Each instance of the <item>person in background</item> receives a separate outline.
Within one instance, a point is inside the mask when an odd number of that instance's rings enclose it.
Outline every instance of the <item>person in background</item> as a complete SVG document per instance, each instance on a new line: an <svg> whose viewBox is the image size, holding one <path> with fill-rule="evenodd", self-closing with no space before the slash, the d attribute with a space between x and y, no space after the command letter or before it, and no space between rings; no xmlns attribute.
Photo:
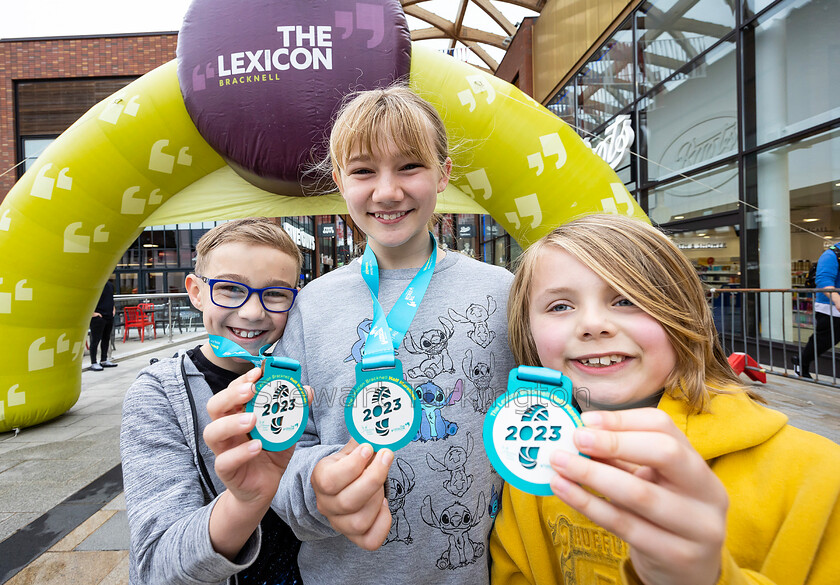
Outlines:
<svg viewBox="0 0 840 585"><path fill-rule="evenodd" d="M90 324L90 354L91 362L90 371L101 371L105 368L115 367L119 365L108 360L108 354L115 317L114 288L113 279L109 278L106 282L98 302L94 310ZM101 361L96 361L98 355Z"/></svg>
<svg viewBox="0 0 840 585"><path fill-rule="evenodd" d="M816 274L816 289L838 289L826 293L820 292L816 294L814 305L815 329L802 352L800 362L800 356L793 356L793 368L795 373L802 377L810 379L810 367L817 357L832 347L840 341L840 260L834 246L825 250L818 260Z"/></svg>

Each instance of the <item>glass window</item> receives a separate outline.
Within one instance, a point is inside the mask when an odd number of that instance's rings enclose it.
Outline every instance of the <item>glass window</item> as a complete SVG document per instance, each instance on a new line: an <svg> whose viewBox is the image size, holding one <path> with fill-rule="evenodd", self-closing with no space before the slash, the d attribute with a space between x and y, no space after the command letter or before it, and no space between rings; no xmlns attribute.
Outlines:
<svg viewBox="0 0 840 585"><path fill-rule="evenodd" d="M795 269L797 261L802 266L817 259L827 245L840 240L840 128L808 138L757 155L758 189L757 212L760 284L764 288L786 288L804 282L803 273L808 271L804 268Z"/></svg>
<svg viewBox="0 0 840 585"><path fill-rule="evenodd" d="M118 282L115 288L117 289L117 294L134 294L138 293L138 274L136 273L119 273L117 276Z"/></svg>
<svg viewBox="0 0 840 585"><path fill-rule="evenodd" d="M494 265L505 267L508 261L506 250L506 246L505 237L500 237L494 240L494 246L495 250L494 255Z"/></svg>
<svg viewBox="0 0 840 585"><path fill-rule="evenodd" d="M660 224L738 209L738 172L736 162L723 167L702 173L693 177L680 179L658 188L650 190L648 199L649 215L653 221Z"/></svg>
<svg viewBox="0 0 840 585"><path fill-rule="evenodd" d="M555 95L546 107L553 113L562 119L570 126L576 128L574 109L574 83L572 82Z"/></svg>
<svg viewBox="0 0 840 585"><path fill-rule="evenodd" d="M657 0L643 4L636 14L636 21L639 49L638 77L640 86L640 93L646 92L702 53L734 29L735 23L734 3L726 0L688 0L677 2L673 0Z"/></svg>
<svg viewBox="0 0 840 585"><path fill-rule="evenodd" d="M744 5L744 18L746 19L750 18L764 9L768 6L773 3L773 0L745 0Z"/></svg>
<svg viewBox="0 0 840 585"><path fill-rule="evenodd" d="M722 288L737 286L741 281L740 256L740 230L738 225L714 227L685 231L674 234L671 239L693 264L701 279L711 287Z"/></svg>
<svg viewBox="0 0 840 585"><path fill-rule="evenodd" d="M835 0L796 0L784 3L760 18L754 26L756 138L748 137L748 146L765 143L840 117L840 77L836 74L840 57L840 45L826 40L835 37L840 29L840 3Z"/></svg>
<svg viewBox="0 0 840 585"><path fill-rule="evenodd" d="M22 138L23 148L23 155L24 159L23 170L26 171L34 164L37 158L56 138Z"/></svg>
<svg viewBox="0 0 840 585"><path fill-rule="evenodd" d="M700 58L691 70L668 81L652 96L642 100L640 113L641 137L646 142L647 170L649 181L661 180L737 153L737 108L735 43L727 42Z"/></svg>
<svg viewBox="0 0 840 585"><path fill-rule="evenodd" d="M633 80L633 52L632 33L629 20L615 34L587 63L578 76L578 87L577 91L578 101L579 127L589 133L602 125L620 111L634 101Z"/></svg>

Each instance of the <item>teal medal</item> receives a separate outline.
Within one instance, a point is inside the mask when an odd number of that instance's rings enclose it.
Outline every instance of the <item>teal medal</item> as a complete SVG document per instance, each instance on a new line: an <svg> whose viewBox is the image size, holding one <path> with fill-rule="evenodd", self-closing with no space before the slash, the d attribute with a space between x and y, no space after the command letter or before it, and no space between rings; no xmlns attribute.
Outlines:
<svg viewBox="0 0 840 585"><path fill-rule="evenodd" d="M254 412L257 419L255 427L250 433L251 438L260 440L264 449L271 452L282 451L291 447L297 442L304 430L308 419L309 409L308 397L300 382L301 366L297 361L287 358L271 356L264 354L271 344L261 347L257 356L253 356L232 341L220 336L210 335L210 345L217 357L236 357L244 359L263 369L263 376L255 383L256 393L246 405L246 412Z"/></svg>
<svg viewBox="0 0 840 585"><path fill-rule="evenodd" d="M549 464L549 457L552 451L559 449L577 453L572 436L574 429L583 425L579 414L572 404L572 381L560 372L548 368L525 366L520 366L510 371L507 392L496 399L485 418L483 429L483 438L486 452L491 463L503 479L518 489L530 494L544 496L552 494L549 483L551 477L554 473Z"/></svg>
<svg viewBox="0 0 840 585"><path fill-rule="evenodd" d="M437 244L430 232L432 252L426 263L422 266L386 316L378 300L379 288L379 276L376 256L368 245L362 258L361 267L362 276L370 291L373 303L373 322L366 338L361 361L356 367L356 383L348 398L345 410L345 421L350 435L360 443L369 443L376 450L386 448L395 451L409 443L416 435L420 425L421 407L411 386L404 380L402 364L396 359L395 351L399 346L413 319L430 282L436 263Z"/></svg>

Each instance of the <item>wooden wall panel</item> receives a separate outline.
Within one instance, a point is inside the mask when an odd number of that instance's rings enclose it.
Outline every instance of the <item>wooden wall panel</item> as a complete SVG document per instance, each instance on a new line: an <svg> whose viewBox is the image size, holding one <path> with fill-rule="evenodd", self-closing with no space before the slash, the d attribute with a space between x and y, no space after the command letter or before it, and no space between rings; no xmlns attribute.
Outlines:
<svg viewBox="0 0 840 585"><path fill-rule="evenodd" d="M560 85L589 55L596 47L631 11L641 0L547 0L534 27L533 38L534 98L544 104L558 90Z"/></svg>

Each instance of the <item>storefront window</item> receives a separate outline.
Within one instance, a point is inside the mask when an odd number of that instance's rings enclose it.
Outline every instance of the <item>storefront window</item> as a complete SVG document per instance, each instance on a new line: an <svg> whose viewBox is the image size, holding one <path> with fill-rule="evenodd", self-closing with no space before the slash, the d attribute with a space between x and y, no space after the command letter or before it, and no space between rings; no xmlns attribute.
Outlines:
<svg viewBox="0 0 840 585"><path fill-rule="evenodd" d="M828 244L837 242L840 237L840 129L836 129L757 155L758 187L758 210L756 214L759 242L760 286L764 288L787 288L793 285L802 285L809 263L816 260Z"/></svg>
<svg viewBox="0 0 840 585"><path fill-rule="evenodd" d="M632 33L629 20L586 64L578 77L578 93L579 127L588 132L593 131L633 102L635 95L633 88L633 52Z"/></svg>
<svg viewBox="0 0 840 585"><path fill-rule="evenodd" d="M647 170L649 181L662 180L737 153L737 108L735 43L725 43L697 61L691 70L669 81L654 95L641 101L640 123L647 148Z"/></svg>
<svg viewBox="0 0 840 585"><path fill-rule="evenodd" d="M685 231L673 235L672 239L692 263L701 279L709 286L715 288L726 288L739 286L741 279L740 254L740 231L737 226L724 226Z"/></svg>
<svg viewBox="0 0 840 585"><path fill-rule="evenodd" d="M755 75L756 136L747 138L747 146L759 145L832 120L840 115L840 79L836 74L840 52L838 44L826 41L834 37L840 29L840 3L835 0L795 0L782 4L760 18L754 26L754 35L745 34L745 40L754 37Z"/></svg>
<svg viewBox="0 0 840 585"><path fill-rule="evenodd" d="M658 0L646 3L635 13L639 48L639 75L640 93L644 93L673 74L676 70L695 58L733 30L735 23L734 3L723 0L700 0L675 2L671 0Z"/></svg>
<svg viewBox="0 0 840 585"><path fill-rule="evenodd" d="M571 127L576 127L574 108L574 83L570 83L559 92L555 96L549 103L546 108L563 120Z"/></svg>
<svg viewBox="0 0 840 585"><path fill-rule="evenodd" d="M723 167L688 178L681 179L651 190L648 197L649 213L651 219L660 224L734 210L738 209L738 171L735 162Z"/></svg>

